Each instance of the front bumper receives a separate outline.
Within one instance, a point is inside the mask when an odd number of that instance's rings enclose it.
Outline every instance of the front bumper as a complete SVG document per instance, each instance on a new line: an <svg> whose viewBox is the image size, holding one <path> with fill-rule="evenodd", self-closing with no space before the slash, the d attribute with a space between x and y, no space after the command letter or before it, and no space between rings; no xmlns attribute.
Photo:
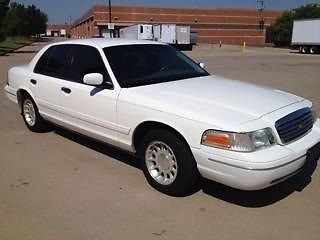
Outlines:
<svg viewBox="0 0 320 240"><path fill-rule="evenodd" d="M320 142L320 120L318 119L313 128L308 134L293 143L283 146L277 145L258 151L250 153L242 153L201 146L201 149L197 149L193 148L192 151L196 160L200 174L204 177L238 189L247 190L257 190L265 188L283 181L299 172L303 167L307 158L307 151Z"/></svg>

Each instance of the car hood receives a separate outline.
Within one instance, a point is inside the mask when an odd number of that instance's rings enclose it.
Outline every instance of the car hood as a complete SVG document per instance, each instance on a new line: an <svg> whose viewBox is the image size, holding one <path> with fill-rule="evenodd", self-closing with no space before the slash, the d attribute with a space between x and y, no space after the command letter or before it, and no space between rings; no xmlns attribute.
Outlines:
<svg viewBox="0 0 320 240"><path fill-rule="evenodd" d="M261 117L267 114L287 106L304 100L303 98L278 90L256 85L214 76L201 77L170 82L124 89L120 96L120 100L124 100L136 104L151 108L156 110L173 114L185 118L206 123L218 127L234 127Z"/></svg>

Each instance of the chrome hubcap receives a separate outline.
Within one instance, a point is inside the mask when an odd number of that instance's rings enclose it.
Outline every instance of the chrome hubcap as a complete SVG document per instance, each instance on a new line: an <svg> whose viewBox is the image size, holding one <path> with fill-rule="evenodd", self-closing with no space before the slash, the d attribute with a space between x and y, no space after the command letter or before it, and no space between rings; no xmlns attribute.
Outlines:
<svg viewBox="0 0 320 240"><path fill-rule="evenodd" d="M33 126L35 125L36 118L34 106L31 100L28 99L24 101L23 110L24 117L28 125L32 127Z"/></svg>
<svg viewBox="0 0 320 240"><path fill-rule="evenodd" d="M157 181L160 184L165 185L169 185L174 182L176 178L178 169L176 158L171 148L166 144L162 142L159 141L155 142L151 142L146 151L145 158L146 165L149 172L153 179Z"/></svg>

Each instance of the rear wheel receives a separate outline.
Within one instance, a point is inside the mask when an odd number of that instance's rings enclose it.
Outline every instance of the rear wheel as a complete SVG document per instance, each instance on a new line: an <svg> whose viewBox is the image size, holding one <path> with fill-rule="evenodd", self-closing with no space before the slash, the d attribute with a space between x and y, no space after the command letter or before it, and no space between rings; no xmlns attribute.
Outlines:
<svg viewBox="0 0 320 240"><path fill-rule="evenodd" d="M312 54L316 54L317 52L317 47L313 46L310 48L310 53Z"/></svg>
<svg viewBox="0 0 320 240"><path fill-rule="evenodd" d="M307 46L302 46L302 53L304 54L308 54L310 51L309 47Z"/></svg>
<svg viewBox="0 0 320 240"><path fill-rule="evenodd" d="M174 196L184 196L192 193L199 180L199 175L195 161L189 148L183 140L174 133L160 129L155 129L148 133L143 140L139 150L139 156L141 165L145 176L150 185L162 192Z"/></svg>
<svg viewBox="0 0 320 240"><path fill-rule="evenodd" d="M42 132L45 128L45 122L41 116L40 115L37 107L34 101L31 97L27 95L28 96L24 96L21 103L21 110L24 122L29 129L34 132Z"/></svg>

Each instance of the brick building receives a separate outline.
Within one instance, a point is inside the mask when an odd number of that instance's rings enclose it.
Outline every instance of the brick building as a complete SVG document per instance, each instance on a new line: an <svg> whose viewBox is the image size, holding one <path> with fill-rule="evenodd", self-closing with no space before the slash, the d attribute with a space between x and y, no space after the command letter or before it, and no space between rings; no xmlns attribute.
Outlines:
<svg viewBox="0 0 320 240"><path fill-rule="evenodd" d="M66 24L49 24L47 25L46 36L51 37L67 37L69 34L70 36L71 26L72 25Z"/></svg>
<svg viewBox="0 0 320 240"><path fill-rule="evenodd" d="M230 44L242 44L245 40L248 44L263 45L266 41L266 31L261 31L259 28L260 15L257 9L227 9L223 8L211 9L193 9L171 8L154 8L138 7L112 6L112 21L115 25L115 37L117 37L120 28L139 23L171 23L191 26L191 31L198 33L198 42L207 43L215 43L221 40L225 43ZM107 6L103 6L95 5L81 17L73 23L71 31L72 36L82 38L103 35L107 32L109 19L109 15ZM274 10L264 10L265 27L268 28L282 12Z"/></svg>

